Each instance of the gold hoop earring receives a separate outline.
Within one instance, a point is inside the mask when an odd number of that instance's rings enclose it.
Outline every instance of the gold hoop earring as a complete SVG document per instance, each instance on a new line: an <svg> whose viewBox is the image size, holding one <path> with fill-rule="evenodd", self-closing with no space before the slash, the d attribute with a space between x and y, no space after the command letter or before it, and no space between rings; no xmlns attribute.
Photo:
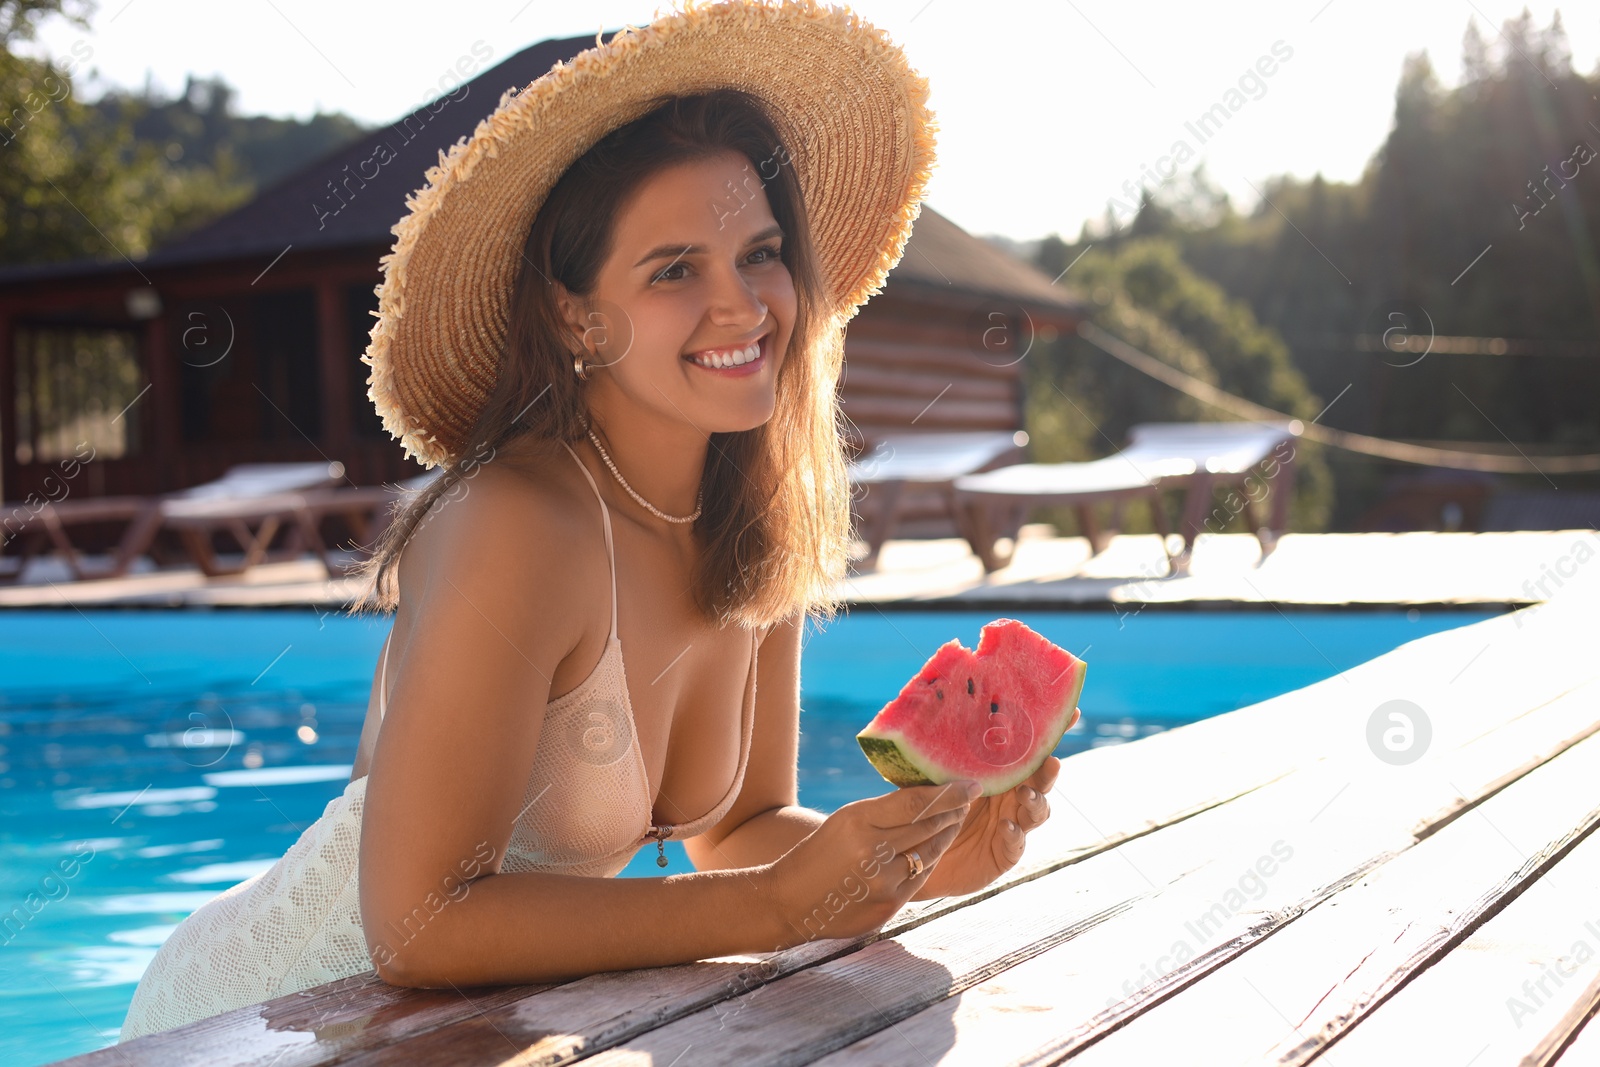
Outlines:
<svg viewBox="0 0 1600 1067"><path fill-rule="evenodd" d="M584 358L584 353L580 352L573 355L573 366L576 377L581 381L586 382L590 380L590 376L588 372L588 365Z"/></svg>

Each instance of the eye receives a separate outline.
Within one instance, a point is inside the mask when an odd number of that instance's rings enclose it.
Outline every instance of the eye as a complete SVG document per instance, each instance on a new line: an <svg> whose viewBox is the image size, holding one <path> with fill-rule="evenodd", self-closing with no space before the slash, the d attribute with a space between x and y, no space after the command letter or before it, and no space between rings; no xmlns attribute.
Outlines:
<svg viewBox="0 0 1600 1067"><path fill-rule="evenodd" d="M765 265L781 259L781 249L778 245L768 244L751 251L750 257L765 256L754 261L754 265ZM656 274L651 280L651 284L660 281L682 280L684 275L669 276L669 272L686 269L687 265L677 261Z"/></svg>

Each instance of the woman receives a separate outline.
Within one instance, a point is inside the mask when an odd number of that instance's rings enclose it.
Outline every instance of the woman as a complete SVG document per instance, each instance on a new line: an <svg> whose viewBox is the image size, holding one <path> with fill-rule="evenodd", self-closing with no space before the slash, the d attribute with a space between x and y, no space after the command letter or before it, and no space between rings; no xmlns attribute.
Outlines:
<svg viewBox="0 0 1600 1067"><path fill-rule="evenodd" d="M1052 759L1016 791L975 801L963 783L907 788L823 814L797 806L798 675L803 619L829 613L828 593L844 566L849 518L836 400L844 324L899 258L933 160L926 86L882 36L849 13L804 2L701 7L622 34L504 100L470 143L456 146L397 228L368 355L372 399L410 453L444 472L392 522L367 568L366 608L395 610L349 786L274 867L202 906L165 943L137 989L122 1040L371 969L391 984L430 987L557 981L599 971L664 965L876 931L908 900L975 891L1017 862L1060 763ZM613 879L641 846L681 838L697 873L656 879ZM882 93L852 119L840 96ZM693 73L695 93L661 95Z"/></svg>

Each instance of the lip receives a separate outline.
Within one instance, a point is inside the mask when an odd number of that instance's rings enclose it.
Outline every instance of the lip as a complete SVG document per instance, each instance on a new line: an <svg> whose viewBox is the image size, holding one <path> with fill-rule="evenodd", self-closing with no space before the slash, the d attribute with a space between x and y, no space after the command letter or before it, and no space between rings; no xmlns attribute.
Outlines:
<svg viewBox="0 0 1600 1067"><path fill-rule="evenodd" d="M764 368L769 358L772 333L770 330L759 338L760 352L757 358L749 362L735 367L715 368L704 366L686 355L682 357L684 361L693 367L704 372L729 377L744 377L754 375Z"/></svg>

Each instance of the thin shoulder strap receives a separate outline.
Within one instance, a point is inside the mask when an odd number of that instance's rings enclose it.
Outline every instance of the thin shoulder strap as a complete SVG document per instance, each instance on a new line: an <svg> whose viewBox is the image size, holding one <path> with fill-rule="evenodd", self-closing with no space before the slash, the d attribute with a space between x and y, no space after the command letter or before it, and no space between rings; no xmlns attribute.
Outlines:
<svg viewBox="0 0 1600 1067"><path fill-rule="evenodd" d="M384 718L386 710L386 669L388 656L393 634L392 628L385 641L383 658L380 673L379 685L380 721Z"/></svg>
<svg viewBox="0 0 1600 1067"><path fill-rule="evenodd" d="M571 455L593 490L601 507L611 580L611 623L610 636L614 639L617 635L617 602L615 565L612 528L609 519L609 511L592 476L570 445L563 441L563 445Z"/></svg>

